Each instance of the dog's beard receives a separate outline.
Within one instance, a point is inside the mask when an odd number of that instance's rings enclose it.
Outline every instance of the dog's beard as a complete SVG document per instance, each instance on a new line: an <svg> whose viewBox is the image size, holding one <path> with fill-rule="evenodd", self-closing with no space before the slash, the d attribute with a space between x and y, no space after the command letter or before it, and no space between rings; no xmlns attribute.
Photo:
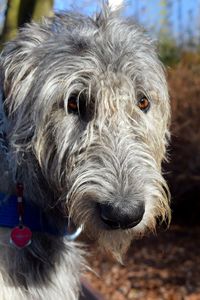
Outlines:
<svg viewBox="0 0 200 300"><path fill-rule="evenodd" d="M130 245L132 240L142 237L148 232L155 232L156 222L157 217L161 217L164 222L169 214L169 204L167 192L167 186L161 174L156 168L150 167L146 169L146 173L139 168L134 168L132 174L127 179L126 191L130 201L143 201L145 205L145 212L141 221L137 226L129 229L113 229L108 227L102 220L99 208L99 204L115 204L115 194L122 194L121 190L118 192L118 186L121 182L125 187L125 182L119 180L115 172L117 168L113 170L111 161L108 168L104 170L101 165L95 164L96 160L89 159L78 167L74 168L69 181L71 183L67 192L67 203L69 215L76 226L83 225L84 230L87 235L98 242L99 246L112 254L118 261L122 262L125 254Z"/></svg>
<svg viewBox="0 0 200 300"><path fill-rule="evenodd" d="M107 252L111 253L116 260L121 263L123 263L124 256L126 253L131 243L133 237L132 234L126 231L119 230L115 231L111 230L113 231L104 231L100 232L98 239L98 242L101 248L105 249Z"/></svg>
<svg viewBox="0 0 200 300"><path fill-rule="evenodd" d="M99 247L107 252L111 253L118 261L122 263L123 257L127 251L133 238L133 234L132 230L115 230L105 229L105 224L102 224L102 222L97 214L93 201L88 204L88 201L83 201L83 199L79 203L77 202L70 207L69 208L69 217L77 227L81 226L83 227L83 231L87 236L93 240L98 243Z"/></svg>
<svg viewBox="0 0 200 300"><path fill-rule="evenodd" d="M141 238L145 235L151 233L155 234L157 221L158 218L162 218L163 211L162 211L156 206L147 205L145 213L142 220L136 227L129 229L124 230L120 229L114 230L107 228L107 230L102 222L94 209L91 205L86 210L86 205L84 208L79 206L79 211L81 208L82 214L78 213L75 209L71 215L72 218L77 226L83 225L83 230L90 238L98 243L99 247L112 255L118 262L123 263L125 255L130 246L132 241ZM85 202L81 201L80 205ZM77 208L75 204L73 208Z"/></svg>
<svg viewBox="0 0 200 300"><path fill-rule="evenodd" d="M76 225L77 227L83 225L83 232L93 240L97 242L100 248L111 254L115 259L121 263L123 263L124 257L133 239L134 240L143 237L148 231L154 232L156 224L156 219L151 211L150 214L144 216L143 220L135 227L130 229L124 230L119 229L113 230L108 228L106 229L100 218L96 213L94 206L92 208L91 202L88 206L85 201L81 201L78 205L73 205L73 209L70 210L70 217ZM82 204L85 203L85 205Z"/></svg>
<svg viewBox="0 0 200 300"><path fill-rule="evenodd" d="M96 236L99 246L104 249L108 252L112 254L113 256L118 262L123 263L124 257L131 244L132 241L138 239L142 238L147 233L151 232L155 233L156 223L156 218L153 214L144 215L144 217L142 221L135 227L130 229L122 230L121 229L115 230L100 230Z"/></svg>

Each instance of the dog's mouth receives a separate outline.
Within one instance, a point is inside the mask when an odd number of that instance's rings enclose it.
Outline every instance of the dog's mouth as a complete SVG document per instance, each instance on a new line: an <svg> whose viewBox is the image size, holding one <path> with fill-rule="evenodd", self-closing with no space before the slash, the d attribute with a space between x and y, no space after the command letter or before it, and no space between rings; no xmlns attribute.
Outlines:
<svg viewBox="0 0 200 300"><path fill-rule="evenodd" d="M119 221L116 221L110 220L106 218L101 216L101 220L107 225L108 229L114 230L118 229L127 230L125 229L130 229L134 227L139 224L142 220L142 217L141 217L134 221L130 223L125 225Z"/></svg>

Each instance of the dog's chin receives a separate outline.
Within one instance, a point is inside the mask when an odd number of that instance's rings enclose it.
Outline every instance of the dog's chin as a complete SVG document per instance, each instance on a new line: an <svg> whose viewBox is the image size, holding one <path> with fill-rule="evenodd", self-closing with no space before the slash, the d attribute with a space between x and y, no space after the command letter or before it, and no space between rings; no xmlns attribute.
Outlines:
<svg viewBox="0 0 200 300"><path fill-rule="evenodd" d="M132 230L122 230L118 229L120 230L109 230L103 231L99 233L98 240L99 246L105 250L106 251L112 254L113 256L118 262L123 263L123 259L130 245L132 240L134 237Z"/></svg>
<svg viewBox="0 0 200 300"><path fill-rule="evenodd" d="M155 233L156 219L152 216L148 218L145 216L143 220L136 226L130 229L118 229L114 230L110 229L102 229L102 227L98 228L96 223L93 227L85 227L87 233L92 239L96 240L100 247L107 252L111 253L112 255L118 262L123 263L124 258L127 251L132 241L141 238L149 232Z"/></svg>
<svg viewBox="0 0 200 300"><path fill-rule="evenodd" d="M130 246L132 241L138 239L139 239L145 235L150 230L146 227L145 229L143 226L138 226L132 229L124 230L117 229L119 230L112 230L102 231L99 233L98 240L98 245L106 251L112 254L113 256L118 262L123 263L124 258L126 253Z"/></svg>
<svg viewBox="0 0 200 300"><path fill-rule="evenodd" d="M90 209L87 209L85 214L79 215L74 209L74 215L72 215L72 219L78 228L81 224L82 225L84 233L90 238L98 243L99 247L107 252L111 253L115 259L121 263L123 263L123 259L132 241L133 240L141 238L149 232L155 232L156 222L156 217L161 214L159 212L153 213L153 210L150 211L150 213L145 212L142 220L139 224L132 228L128 229L112 229L102 221L97 212L90 207ZM81 210L84 211L84 209Z"/></svg>
<svg viewBox="0 0 200 300"><path fill-rule="evenodd" d="M105 229L105 226L99 223L98 225L94 222L94 226L90 226L91 222L83 224L83 230L86 235L92 240L98 244L98 247L112 255L115 259L121 263L123 262L123 258L125 255L135 235L133 229L124 230L118 229L114 230L110 229L109 228Z"/></svg>

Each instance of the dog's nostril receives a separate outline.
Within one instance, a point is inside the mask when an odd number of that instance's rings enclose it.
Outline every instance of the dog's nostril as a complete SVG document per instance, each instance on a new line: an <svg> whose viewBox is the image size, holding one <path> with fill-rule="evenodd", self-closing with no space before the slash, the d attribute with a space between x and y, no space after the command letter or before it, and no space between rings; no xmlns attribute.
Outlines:
<svg viewBox="0 0 200 300"><path fill-rule="evenodd" d="M115 206L108 204L99 204L100 208L100 216L102 220L105 224L109 226L110 229L128 229L134 227L140 223L143 217L145 211L143 203L136 203L138 204L130 208L127 204L126 206L124 203L120 206Z"/></svg>

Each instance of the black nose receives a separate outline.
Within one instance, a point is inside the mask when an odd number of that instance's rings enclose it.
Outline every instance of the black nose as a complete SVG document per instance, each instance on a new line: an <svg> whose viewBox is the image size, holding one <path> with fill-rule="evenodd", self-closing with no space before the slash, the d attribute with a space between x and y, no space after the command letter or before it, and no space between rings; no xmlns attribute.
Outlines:
<svg viewBox="0 0 200 300"><path fill-rule="evenodd" d="M103 222L107 225L112 229L126 229L134 227L141 222L142 219L145 211L144 204L140 202L137 203L133 205L135 206L131 206L125 203L119 206L115 206L110 204L100 204L100 216Z"/></svg>

